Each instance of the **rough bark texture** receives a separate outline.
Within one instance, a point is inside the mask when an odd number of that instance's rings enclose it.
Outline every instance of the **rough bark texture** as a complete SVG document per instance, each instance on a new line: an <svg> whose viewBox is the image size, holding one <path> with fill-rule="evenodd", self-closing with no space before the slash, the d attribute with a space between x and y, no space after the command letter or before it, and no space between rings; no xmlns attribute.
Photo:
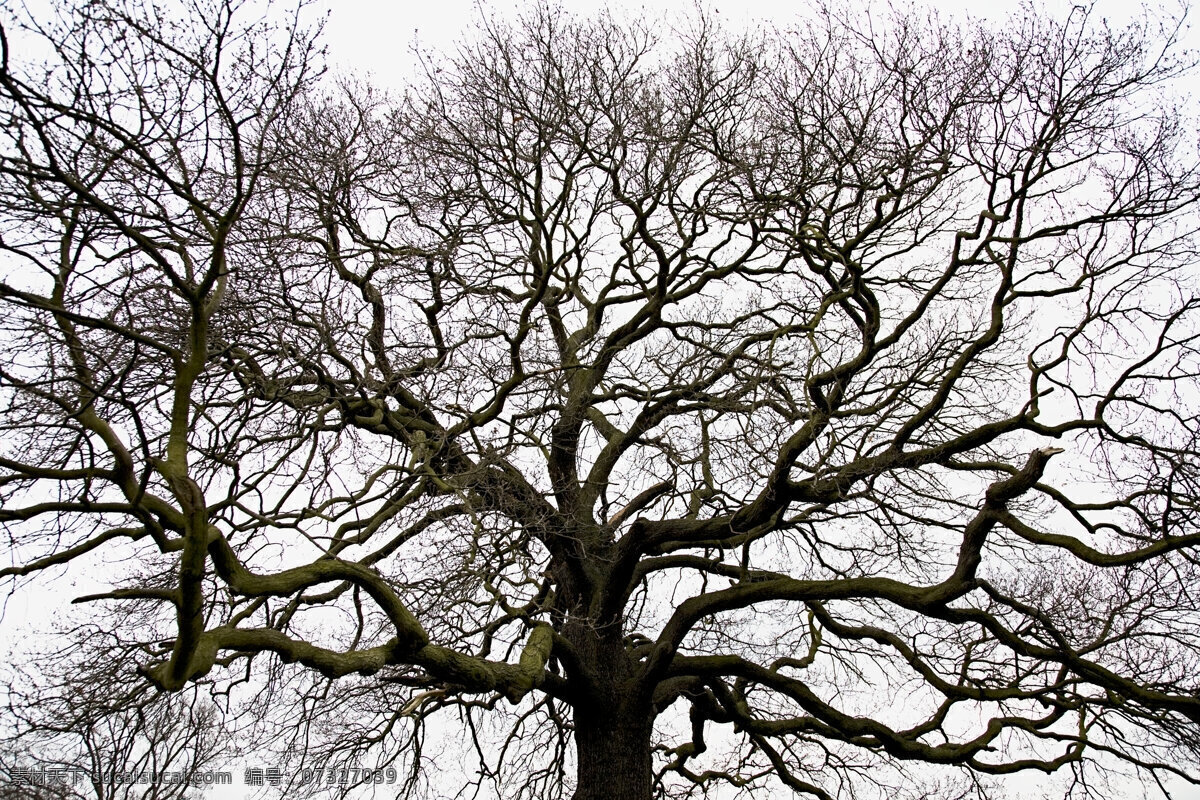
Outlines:
<svg viewBox="0 0 1200 800"><path fill-rule="evenodd" d="M650 738L654 720L647 709L635 707L630 702L619 702L613 706L577 708L575 714L575 733L578 761L578 786L572 800L650 800L652 781Z"/></svg>
<svg viewBox="0 0 1200 800"><path fill-rule="evenodd" d="M574 703L574 733L577 757L577 788L572 800L648 800L652 795L652 756L651 737L654 721L649 700L645 693L639 663L625 646L623 620L614 620L600 626L585 617L576 617L567 623L563 631L580 657L580 683L585 687Z"/></svg>

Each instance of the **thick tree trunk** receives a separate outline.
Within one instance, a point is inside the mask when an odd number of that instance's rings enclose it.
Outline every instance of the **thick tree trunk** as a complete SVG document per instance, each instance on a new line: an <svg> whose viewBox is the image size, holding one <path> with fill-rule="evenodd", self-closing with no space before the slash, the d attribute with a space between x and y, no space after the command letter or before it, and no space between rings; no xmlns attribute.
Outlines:
<svg viewBox="0 0 1200 800"><path fill-rule="evenodd" d="M572 800L650 800L652 784L651 736L654 718L648 709L632 707L629 701L618 701L607 707L602 704L574 709L575 735L578 763L578 785Z"/></svg>
<svg viewBox="0 0 1200 800"><path fill-rule="evenodd" d="M592 546L591 560L573 571L565 561L555 565L560 586L556 599L565 618L560 632L573 648L567 676L575 690L572 709L577 760L577 785L572 800L652 800L652 769L651 740L655 716L640 664L625 640L623 619L597 619L586 612L605 606L595 593L609 582L599 567L613 563L615 554L605 548L603 531L564 531L563 539L579 542L582 556L584 543ZM622 590L627 580L618 582Z"/></svg>
<svg viewBox="0 0 1200 800"><path fill-rule="evenodd" d="M601 626L584 617L569 618L562 632L574 647L580 669L576 677L580 692L572 706L577 760L577 787L572 800L650 800L652 784L651 738L654 720L649 697L641 684L638 662L626 648L621 625L615 621Z"/></svg>

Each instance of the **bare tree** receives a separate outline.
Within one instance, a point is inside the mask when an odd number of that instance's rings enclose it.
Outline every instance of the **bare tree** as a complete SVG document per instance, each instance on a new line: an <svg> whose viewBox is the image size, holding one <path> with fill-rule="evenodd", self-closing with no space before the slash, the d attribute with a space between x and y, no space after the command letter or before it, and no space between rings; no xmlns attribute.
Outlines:
<svg viewBox="0 0 1200 800"><path fill-rule="evenodd" d="M1197 131L1175 88L1191 65L1176 55L1176 20L1111 29L1079 7L1062 21L1030 14L1003 29L961 29L918 14L880 14L866 26L821 13L797 30L728 36L703 17L672 31L536 8L514 23L484 20L455 56L429 58L427 73L397 97L353 83L316 82L312 41L299 28L238 24L239 3L197 0L185 24L148 3L87 4L44 34L54 49L47 67L22 66L6 48L0 90L7 139L3 153L3 520L14 562L0 574L24 580L82 559L121 559L113 590L83 600L149 609L133 631L143 654L124 676L176 691L195 681L250 680L276 696L300 689L293 711L272 719L309 761L378 753L419 793L437 764L432 717L459 726L478 755L477 791L501 795L626 800L782 785L801 795L923 797L986 793L989 776L1064 769L1082 796L1105 770L1130 768L1152 787L1200 780L1196 493L1198 473Z"/></svg>
<svg viewBox="0 0 1200 800"><path fill-rule="evenodd" d="M0 789L6 798L29 800L73 799L100 800L185 800L196 797L219 778L221 761L232 757L232 740L222 729L219 707L196 686L177 694L160 693L144 682L128 682L126 659L138 657L125 642L114 641L110 633L85 626L63 637L67 645L58 650L29 656L25 674L6 678L6 728L0 743ZM232 784L232 773L224 772Z"/></svg>

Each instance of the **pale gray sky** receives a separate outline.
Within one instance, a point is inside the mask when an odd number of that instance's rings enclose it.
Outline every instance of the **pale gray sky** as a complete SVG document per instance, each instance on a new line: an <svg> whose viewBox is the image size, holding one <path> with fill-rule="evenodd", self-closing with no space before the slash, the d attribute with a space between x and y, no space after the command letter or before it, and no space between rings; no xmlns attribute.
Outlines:
<svg viewBox="0 0 1200 800"><path fill-rule="evenodd" d="M532 5L532 0L489 3L478 0L442 0L385 6L376 0L335 0L326 29L331 66L373 73L378 84L393 85L414 68L413 44L418 41L424 50L448 49L482 12L504 16L513 15ZM695 14L697 7L711 10L735 27L758 21L785 28L799 19L807 5L788 0L738 0L734 2L683 0L658 0L652 3L635 0L561 0L555 5L586 16L609 8L619 18L623 17ZM941 13L961 19L970 16L998 21L1021 14L1027 0L989 0L985 2L964 2L960 0L930 0L919 5L938 9ZM1122 0L1096 0L1092 14L1116 22L1141 12L1141 4ZM1077 3L1066 0L1047 0L1035 6L1047 15L1066 16ZM838 9L843 12L858 6L887 9L886 2L863 0ZM1188 39L1194 46L1199 43L1194 31L1188 31ZM1179 6L1169 0L1161 5L1170 10Z"/></svg>

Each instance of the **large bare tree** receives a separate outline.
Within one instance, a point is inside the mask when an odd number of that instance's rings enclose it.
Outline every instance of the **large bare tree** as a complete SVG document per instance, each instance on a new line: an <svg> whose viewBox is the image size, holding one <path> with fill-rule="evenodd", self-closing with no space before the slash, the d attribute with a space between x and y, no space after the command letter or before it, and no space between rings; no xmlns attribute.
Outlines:
<svg viewBox="0 0 1200 800"><path fill-rule="evenodd" d="M1198 458L1197 129L1177 86L1189 71L1171 19L1112 29L1080 7L1063 20L1029 14L1002 28L957 27L917 13L878 12L859 24L824 12L788 30L729 35L703 16L664 26L534 9L514 22L483 20L455 55L428 57L426 73L395 94L320 78L311 37L233 0L196 0L186 8L118 0L80 4L57 21L8 19L0 80L3 283L1 502L12 581L32 581L74 564L110 565L111 588L80 598L142 647L120 673L129 686L248 681L277 697L298 687L302 701L279 718L304 753L382 753L418 792L437 758L423 746L439 717L476 747L484 794L622 800L780 786L814 797L959 795L955 776L986 792L988 776L1064 769L1082 794L1105 769L1129 770L1153 786L1200 782L1200 604L1196 591ZM18 58L17 42L41 41L44 61Z"/></svg>

